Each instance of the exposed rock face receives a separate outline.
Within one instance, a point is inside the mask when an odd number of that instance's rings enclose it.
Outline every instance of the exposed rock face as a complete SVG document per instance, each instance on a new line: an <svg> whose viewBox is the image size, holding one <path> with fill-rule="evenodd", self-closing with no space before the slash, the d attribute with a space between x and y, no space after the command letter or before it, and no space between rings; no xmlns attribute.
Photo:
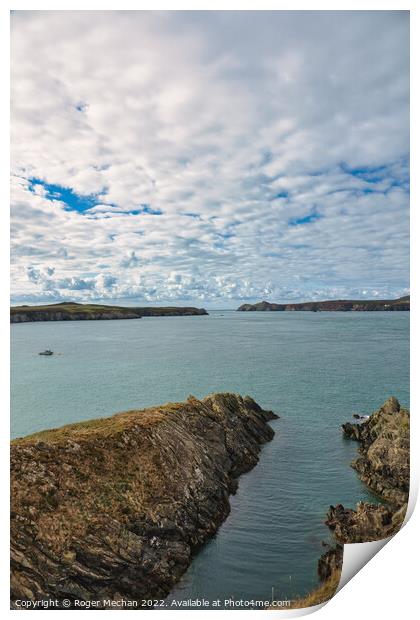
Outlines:
<svg viewBox="0 0 420 620"><path fill-rule="evenodd" d="M277 417L273 412L263 410L251 398L230 394L213 394L200 401L191 396L187 402L119 414L115 416L51 430L13 441L11 450L12 522L12 607L16 599L46 599L50 597L89 600L128 598L134 600L164 597L189 565L193 551L214 534L230 511L229 494L236 491L238 476L256 466L262 444L272 439L274 432L266 422Z"/></svg>
<svg viewBox="0 0 420 620"><path fill-rule="evenodd" d="M236 310L241 311L338 311L410 311L410 297L406 296L395 300L341 300L317 301L298 303L280 304L264 301L253 304L243 304Z"/></svg>
<svg viewBox="0 0 420 620"><path fill-rule="evenodd" d="M363 482L388 503L379 505L362 502L357 503L356 510L344 508L341 504L331 506L327 516L326 524L334 531L335 538L341 543L352 543L379 540L395 533L402 525L407 507L409 488L409 412L401 407L396 398L391 397L382 406L366 420L355 424L346 423L342 427L345 436L360 442L359 456L352 464Z"/></svg>
<svg viewBox="0 0 420 620"><path fill-rule="evenodd" d="M344 424L342 428L345 436L360 441L360 456L352 464L362 480L371 489L392 504L398 506L408 501L409 485L409 458L410 442L409 429L410 425L409 412L401 408L397 399L391 397L383 404L381 408L360 424Z"/></svg>
<svg viewBox="0 0 420 620"><path fill-rule="evenodd" d="M409 412L401 407L396 398L390 397L379 410L366 419L358 415L353 417L361 421L355 424L346 423L342 425L344 435L350 439L360 441L359 456L352 464L363 481L374 491L388 503L384 504L358 503L355 510L346 508L341 503L330 507L325 522L333 532L337 544L326 551L318 560L318 574L321 585L308 595L295 601L292 607L299 608L308 607L327 600L333 596L340 581L344 543L359 543L383 539L397 532L402 525L407 508L409 488Z"/></svg>
<svg viewBox="0 0 420 620"><path fill-rule="evenodd" d="M35 312L17 312L10 315L10 323L24 323L31 322L54 321L98 320L108 320L131 319L136 319L143 318L141 314L132 311L128 312L122 312L117 310L101 311L94 313L85 312L81 311L76 313L70 313L58 310L54 311L45 312L41 311Z"/></svg>
<svg viewBox="0 0 420 620"><path fill-rule="evenodd" d="M337 570L341 571L342 564L343 560L343 546L339 544L331 548L323 554L318 561L318 576L321 582L325 581L331 577Z"/></svg>
<svg viewBox="0 0 420 620"><path fill-rule="evenodd" d="M357 543L378 540L385 538L395 533L400 527L404 519L406 508L405 504L397 510L389 506L372 504L363 502L359 502L354 510L345 508L340 504L334 507L332 505L328 511L326 523L330 528L334 530L334 537L341 543Z"/></svg>

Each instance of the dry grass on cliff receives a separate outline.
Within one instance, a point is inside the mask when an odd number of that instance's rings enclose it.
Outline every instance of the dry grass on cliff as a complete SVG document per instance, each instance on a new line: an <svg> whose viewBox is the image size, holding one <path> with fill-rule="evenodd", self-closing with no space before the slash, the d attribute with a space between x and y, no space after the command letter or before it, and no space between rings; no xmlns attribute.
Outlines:
<svg viewBox="0 0 420 620"><path fill-rule="evenodd" d="M92 419L67 425L57 428L37 432L30 435L12 440L10 445L20 445L34 443L41 441L49 443L55 443L68 440L81 441L96 433L102 436L116 435L120 432L127 430L133 425L148 427L162 420L167 412L175 412L179 404L175 403L169 403L158 408L152 408L140 410L132 410L125 412L119 413L109 417Z"/></svg>
<svg viewBox="0 0 420 620"><path fill-rule="evenodd" d="M322 583L314 590L306 595L291 602L291 605L286 608L288 609L298 609L311 607L328 601L333 597L336 592L340 579L341 573L341 569L335 569L327 580Z"/></svg>
<svg viewBox="0 0 420 620"><path fill-rule="evenodd" d="M158 498L176 491L177 484L182 488L182 470L177 459L187 459L187 450L181 439L186 425L179 419L193 413L193 404L169 404L161 407L123 413L107 418L87 421L33 434L13 441L11 457L12 473L12 511L34 528L38 536L48 541L52 550L66 549L74 538L84 539L87 535L106 529L109 522L125 523L136 520ZM168 436L178 434L178 455L170 451ZM12 527L20 527L18 522L13 522ZM158 439L163 436L161 447Z"/></svg>
<svg viewBox="0 0 420 620"><path fill-rule="evenodd" d="M11 488L13 521L12 533L16 538L23 529L29 538L36 538L45 542L49 550L59 554L72 548L73 540L86 541L88 537L107 536L109 544L117 544L121 537L121 529L129 529L133 523L141 529L143 521L154 522L175 519L187 500L192 502L190 487L199 476L209 476L210 491L218 482L225 452L223 424L215 422L216 417L224 420L223 414L215 414L207 404L191 397L186 403L172 403L139 411L124 412L111 417L87 421L33 434L13 441L11 447ZM231 396L222 395L226 402L226 421ZM207 449L211 449L216 465L207 456Z"/></svg>

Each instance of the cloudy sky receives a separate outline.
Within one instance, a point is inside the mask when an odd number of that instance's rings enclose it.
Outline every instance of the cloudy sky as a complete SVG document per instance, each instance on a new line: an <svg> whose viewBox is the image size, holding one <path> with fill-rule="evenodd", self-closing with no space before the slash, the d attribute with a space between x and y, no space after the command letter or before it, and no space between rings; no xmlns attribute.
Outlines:
<svg viewBox="0 0 420 620"><path fill-rule="evenodd" d="M12 18L12 303L51 302L57 300L117 300L122 304L185 303L217 308L236 307L240 302L265 299L274 301L397 296L408 293L409 195L409 20L407 12L63 12L17 11Z"/></svg>

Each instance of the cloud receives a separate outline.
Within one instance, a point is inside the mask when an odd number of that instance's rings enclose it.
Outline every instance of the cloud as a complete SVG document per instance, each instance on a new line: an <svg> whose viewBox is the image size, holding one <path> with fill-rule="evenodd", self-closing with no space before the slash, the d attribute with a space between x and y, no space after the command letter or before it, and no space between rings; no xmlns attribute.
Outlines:
<svg viewBox="0 0 420 620"><path fill-rule="evenodd" d="M12 294L14 300L77 299L121 299L151 302L195 300L218 306L265 297L276 300L365 295L395 296L408 290L409 186L409 56L407 12L159 12L19 11L12 15Z"/></svg>
<svg viewBox="0 0 420 620"><path fill-rule="evenodd" d="M121 260L120 265L121 267L126 268L132 268L136 267L141 263L140 259L136 255L135 251L132 251L128 257Z"/></svg>

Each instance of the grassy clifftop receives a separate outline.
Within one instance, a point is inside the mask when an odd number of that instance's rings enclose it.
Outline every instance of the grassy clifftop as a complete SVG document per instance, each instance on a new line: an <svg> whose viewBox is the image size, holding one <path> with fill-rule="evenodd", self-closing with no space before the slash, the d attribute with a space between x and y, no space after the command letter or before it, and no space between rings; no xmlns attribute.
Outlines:
<svg viewBox="0 0 420 620"><path fill-rule="evenodd" d="M131 319L154 316L182 316L207 315L207 311L203 308L187 307L133 307L113 306L94 304L84 304L64 302L50 305L30 306L16 306L10 308L10 319L11 323L16 323L38 321L85 320Z"/></svg>
<svg viewBox="0 0 420 620"><path fill-rule="evenodd" d="M213 394L201 400L191 397L185 402L126 412L111 417L74 424L14 440L11 446L11 470L12 516L11 520L12 608L16 599L41 600L45 598L92 600L113 599L123 596L131 600L153 599L165 596L189 565L193 551L213 535L230 511L229 494L236 491L239 476L257 464L262 444L272 439L274 433L267 421L276 417L272 412L262 410L252 398L231 394Z"/></svg>

